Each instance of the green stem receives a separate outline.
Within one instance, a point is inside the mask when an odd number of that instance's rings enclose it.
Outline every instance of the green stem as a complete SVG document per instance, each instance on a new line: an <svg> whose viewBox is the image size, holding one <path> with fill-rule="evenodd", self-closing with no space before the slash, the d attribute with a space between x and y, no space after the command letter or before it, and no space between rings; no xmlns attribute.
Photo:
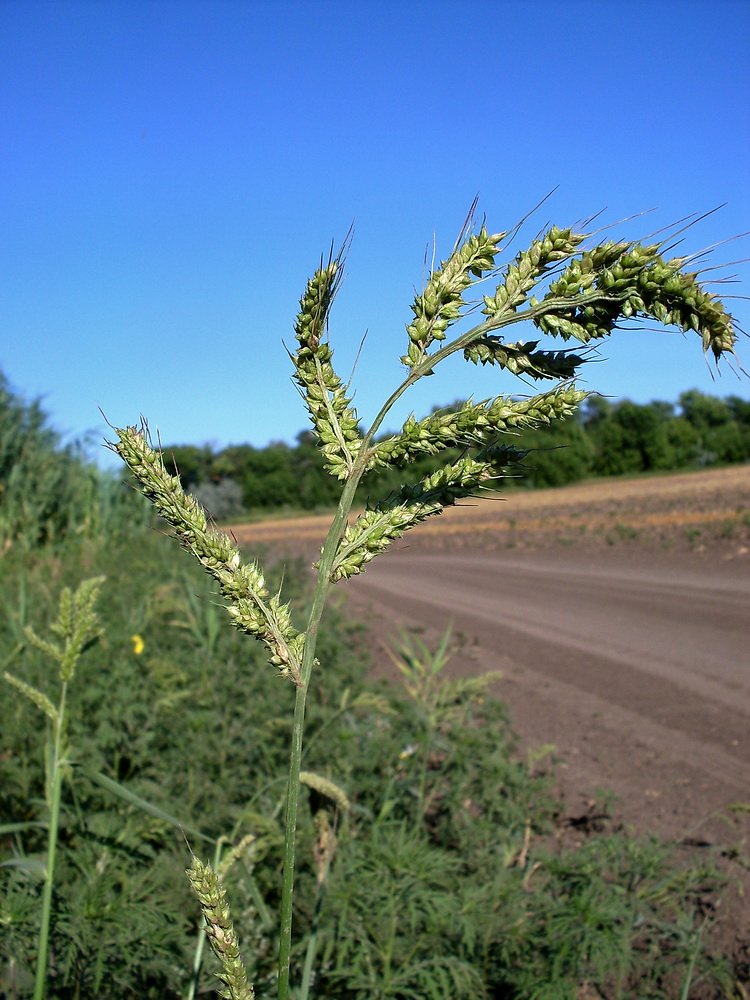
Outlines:
<svg viewBox="0 0 750 1000"><path fill-rule="evenodd" d="M433 726L429 725L426 732L421 764L421 771L418 790L418 798L417 800L420 820L424 821L427 810L426 796L427 782L427 776L430 752L433 744L434 736L434 731Z"/></svg>
<svg viewBox="0 0 750 1000"><path fill-rule="evenodd" d="M365 471L369 456L368 446L393 404L422 374L421 370L411 372L384 404L364 438L356 460L344 485L335 517L328 532L318 565L317 579L307 626L299 682L296 693L290 759L285 826L280 922L277 1000L288 1000L291 954L291 942L296 835L306 702L310 679L315 661L315 652L319 627L331 583L330 576L337 549L346 527L358 485Z"/></svg>
<svg viewBox="0 0 750 1000"><path fill-rule="evenodd" d="M54 737L49 759L49 780L47 797L49 816L47 861L42 902L41 920L38 941L36 972L33 1000L42 1000L45 990L47 970L56 848L58 835L62 780L62 767L61 756L67 683L63 680L57 717L54 726Z"/></svg>
<svg viewBox="0 0 750 1000"><path fill-rule="evenodd" d="M296 833L304 723L307 693L314 663L318 631L330 584L331 569L338 544L345 529L357 486L364 470L364 465L358 462L344 486L337 511L328 533L319 563L317 580L306 631L300 678L296 694L293 726L287 799L280 922L278 1000L288 1000L291 950L291 939Z"/></svg>
<svg viewBox="0 0 750 1000"><path fill-rule="evenodd" d="M299 996L299 1000L308 1000L313 976L313 965L317 949L323 900L325 892L325 884L320 884L318 890L314 910L311 931L306 952Z"/></svg>

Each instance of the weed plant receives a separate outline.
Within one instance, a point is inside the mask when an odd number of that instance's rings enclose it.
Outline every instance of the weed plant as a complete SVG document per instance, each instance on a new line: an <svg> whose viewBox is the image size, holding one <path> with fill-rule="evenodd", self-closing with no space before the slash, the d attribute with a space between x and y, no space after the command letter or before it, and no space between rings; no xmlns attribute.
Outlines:
<svg viewBox="0 0 750 1000"><path fill-rule="evenodd" d="M190 871L224 996L297 998L578 997L584 983L612 997L730 996L730 972L704 945L691 897L702 898L710 873L669 867L662 848L616 836L589 849L544 853L555 810L541 779L514 760L505 712L488 690L489 678L458 682L443 677L450 639L433 652L408 637L394 654L405 682L402 695L366 684L352 635L325 606L331 584L357 574L407 530L518 468L525 455L512 445L514 432L568 416L587 395L570 381L587 356L504 340L502 328L529 319L544 333L587 344L612 332L623 319L645 315L696 333L717 360L735 346L731 317L686 268L689 258L663 259L664 244L596 243L592 236L551 227L502 270L494 258L517 232L494 234L465 228L453 251L414 300L405 356L406 375L366 432L361 431L347 388L335 374L326 335L328 315L342 277L343 253L329 258L307 284L296 325L295 373L330 473L343 484L311 594L287 572L283 585L297 609L281 601L279 579L246 561L166 469L144 426L119 429L114 447L173 534L211 576L226 607L164 537L144 533L108 548L84 545L25 564L17 582L3 576L5 667L31 689L49 691L50 676L43 649L22 639L26 624L43 636L59 589L104 570L106 601L98 612L103 639L80 659L66 705L67 752L56 819L44 793L33 698L19 697L8 714L0 770L4 813L13 819L3 826L2 990L11 997L30 996L43 924L45 886L51 885L48 997L176 997L214 991L184 876L185 837L195 853ZM405 423L401 433L376 441L376 433L398 397L456 352L554 387L530 398L504 396ZM403 486L350 522L351 505L361 480L379 468L404 468L420 457L458 448L461 456L416 483ZM463 295L480 280L492 281L479 324L448 338L466 310ZM54 872L47 859L53 827L59 831ZM265 645L247 649L239 633L250 633ZM237 633L220 628L227 611Z"/></svg>

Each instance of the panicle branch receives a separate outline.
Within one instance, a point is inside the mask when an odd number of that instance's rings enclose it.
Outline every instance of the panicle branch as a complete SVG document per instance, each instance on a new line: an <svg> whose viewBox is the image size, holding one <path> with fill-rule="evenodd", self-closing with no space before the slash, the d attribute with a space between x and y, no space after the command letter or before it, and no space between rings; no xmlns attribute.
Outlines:
<svg viewBox="0 0 750 1000"><path fill-rule="evenodd" d="M318 270L308 282L305 292L300 301L300 309L295 326L296 338L300 346L292 358L295 365L294 377L301 390L320 441L327 471L340 479L345 479L352 468L361 444L356 411L332 365L332 351L328 343L323 341L327 326L328 315L343 274L343 260L340 254Z"/></svg>
<svg viewBox="0 0 750 1000"><path fill-rule="evenodd" d="M61 720L60 714L51 701L45 694L7 671L4 671L3 675L4 679L14 687L30 701L33 705L47 716L54 726L58 726Z"/></svg>
<svg viewBox="0 0 750 1000"><path fill-rule="evenodd" d="M432 273L422 294L417 295L411 308L416 318L406 327L410 342L407 353L401 360L410 369L425 357L428 348L432 342L444 340L449 326L460 318L464 291L478 280L493 267L499 244L508 233L489 235L483 225L479 234L472 234L456 247L448 260L442 263L440 268Z"/></svg>
<svg viewBox="0 0 750 1000"><path fill-rule="evenodd" d="M689 257L678 257L665 261L660 252L661 244L648 246L610 242L585 252L571 263L549 288L541 303L542 311L532 318L541 331L567 339L573 338L583 343L609 335L618 321L639 315L651 317L666 325L675 325L684 332L696 331L701 337L704 352L711 351L717 363L724 353L733 353L737 337L732 318L719 299L701 287L697 280L698 272L687 272L682 270Z"/></svg>
<svg viewBox="0 0 750 1000"><path fill-rule="evenodd" d="M469 400L453 413L437 413L418 421L411 415L404 424L401 433L374 446L368 469L382 466L401 467L424 455L435 454L450 447L481 447L486 445L490 436L548 423L555 419L563 419L573 413L587 393L567 384L525 400L500 396L488 402L475 404Z"/></svg>
<svg viewBox="0 0 750 1000"><path fill-rule="evenodd" d="M353 524L346 528L335 556L330 577L332 583L362 573L367 564L410 528L431 516L441 513L444 508L453 504L459 499L473 495L480 486L488 480L494 478L497 466L494 460L486 459L480 455L476 458L465 457L426 477L414 485L405 485L362 513Z"/></svg>
<svg viewBox="0 0 750 1000"><path fill-rule="evenodd" d="M218 977L226 987L219 995L229 1000L254 1000L255 995L244 968L223 885L219 876L210 865L202 862L194 854L191 866L186 872L201 905L205 923L205 930L210 946L221 966Z"/></svg>
<svg viewBox="0 0 750 1000"><path fill-rule="evenodd" d="M271 653L270 660L284 675L298 684L300 675L301 655L304 638L292 627L288 605L282 604L278 595L270 596L258 563L242 563L238 549L225 533L209 525L204 510L194 498L184 493L179 478L168 474L161 454L150 446L147 426L116 429L119 441L109 445L126 463L137 480L144 495L150 500L161 517L170 524L183 547L190 551L219 584L222 595L229 603L227 608L233 625L263 642Z"/></svg>
<svg viewBox="0 0 750 1000"><path fill-rule="evenodd" d="M579 367L586 362L586 359L569 351L537 351L538 341L511 343L504 343L500 337L488 334L472 342L464 351L464 358L476 364L495 364L520 377L526 376L539 380L543 379L568 380L574 378Z"/></svg>
<svg viewBox="0 0 750 1000"><path fill-rule="evenodd" d="M574 254L582 242L587 238L586 234L573 233L570 228L562 230L554 225L544 236L534 241L528 250L521 251L507 268L502 282L498 286L493 296L484 296L484 305L483 314L495 322L510 313L514 313L528 301L528 294L540 281L550 266L568 258Z"/></svg>

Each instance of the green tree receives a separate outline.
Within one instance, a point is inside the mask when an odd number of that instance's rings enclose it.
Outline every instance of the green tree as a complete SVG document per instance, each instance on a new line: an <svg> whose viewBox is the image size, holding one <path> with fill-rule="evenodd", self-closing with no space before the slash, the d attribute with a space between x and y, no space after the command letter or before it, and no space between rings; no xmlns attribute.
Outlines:
<svg viewBox="0 0 750 1000"><path fill-rule="evenodd" d="M640 406L626 400L616 406L611 411L595 428L595 455L592 469L599 474L612 475L671 468L674 461L674 454L668 439L663 404Z"/></svg>
<svg viewBox="0 0 750 1000"><path fill-rule="evenodd" d="M678 401L684 417L700 432L710 431L725 424L731 420L732 412L729 406L722 400L693 389L681 394Z"/></svg>
<svg viewBox="0 0 750 1000"><path fill-rule="evenodd" d="M591 473L594 451L590 436L581 424L573 418L552 426L524 432L519 439L519 447L530 450L530 456L524 461L525 482L536 487L546 487L561 486L584 478Z"/></svg>
<svg viewBox="0 0 750 1000"><path fill-rule="evenodd" d="M740 426L745 429L750 430L750 401L746 400L732 394L724 400L732 415L733 420Z"/></svg>
<svg viewBox="0 0 750 1000"><path fill-rule="evenodd" d="M237 471L237 478L243 490L243 501L246 509L265 509L296 504L298 493L297 486L291 464L291 448L285 442L274 442L262 449L250 448L246 453L242 468Z"/></svg>
<svg viewBox="0 0 750 1000"><path fill-rule="evenodd" d="M210 445L197 446L189 444L185 445L172 445L164 448L165 466L171 474L179 476L182 487L188 490L193 486L207 481L210 477L210 471L214 458L213 451Z"/></svg>
<svg viewBox="0 0 750 1000"><path fill-rule="evenodd" d="M673 468L693 467L697 464L701 449L701 435L689 421L681 416L676 416L667 421L665 428L665 432L668 444L673 454Z"/></svg>
<svg viewBox="0 0 750 1000"><path fill-rule="evenodd" d="M737 451L738 458L732 460L741 461L750 460L750 402L733 395L724 400L731 413L734 424L737 429L741 443L741 447Z"/></svg>
<svg viewBox="0 0 750 1000"><path fill-rule="evenodd" d="M696 390L691 390L679 396L679 402L684 416L699 435L700 441L697 457L697 464L706 465L743 461L750 456L748 437L736 421L734 414L738 412L744 416L744 410L740 407L732 406L726 401L707 395Z"/></svg>

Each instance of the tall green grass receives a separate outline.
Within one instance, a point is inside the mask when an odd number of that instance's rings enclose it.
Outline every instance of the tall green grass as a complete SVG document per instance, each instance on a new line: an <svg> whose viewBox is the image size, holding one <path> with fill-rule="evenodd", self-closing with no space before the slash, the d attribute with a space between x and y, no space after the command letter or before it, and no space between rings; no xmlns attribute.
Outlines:
<svg viewBox="0 0 750 1000"><path fill-rule="evenodd" d="M122 476L104 472L86 457L83 448L74 444L64 446L38 401L28 402L13 390L0 372L0 558L12 548L29 552L41 545L60 542L70 537L89 538L128 529L135 523L145 524L152 518L141 499L123 484Z"/></svg>

